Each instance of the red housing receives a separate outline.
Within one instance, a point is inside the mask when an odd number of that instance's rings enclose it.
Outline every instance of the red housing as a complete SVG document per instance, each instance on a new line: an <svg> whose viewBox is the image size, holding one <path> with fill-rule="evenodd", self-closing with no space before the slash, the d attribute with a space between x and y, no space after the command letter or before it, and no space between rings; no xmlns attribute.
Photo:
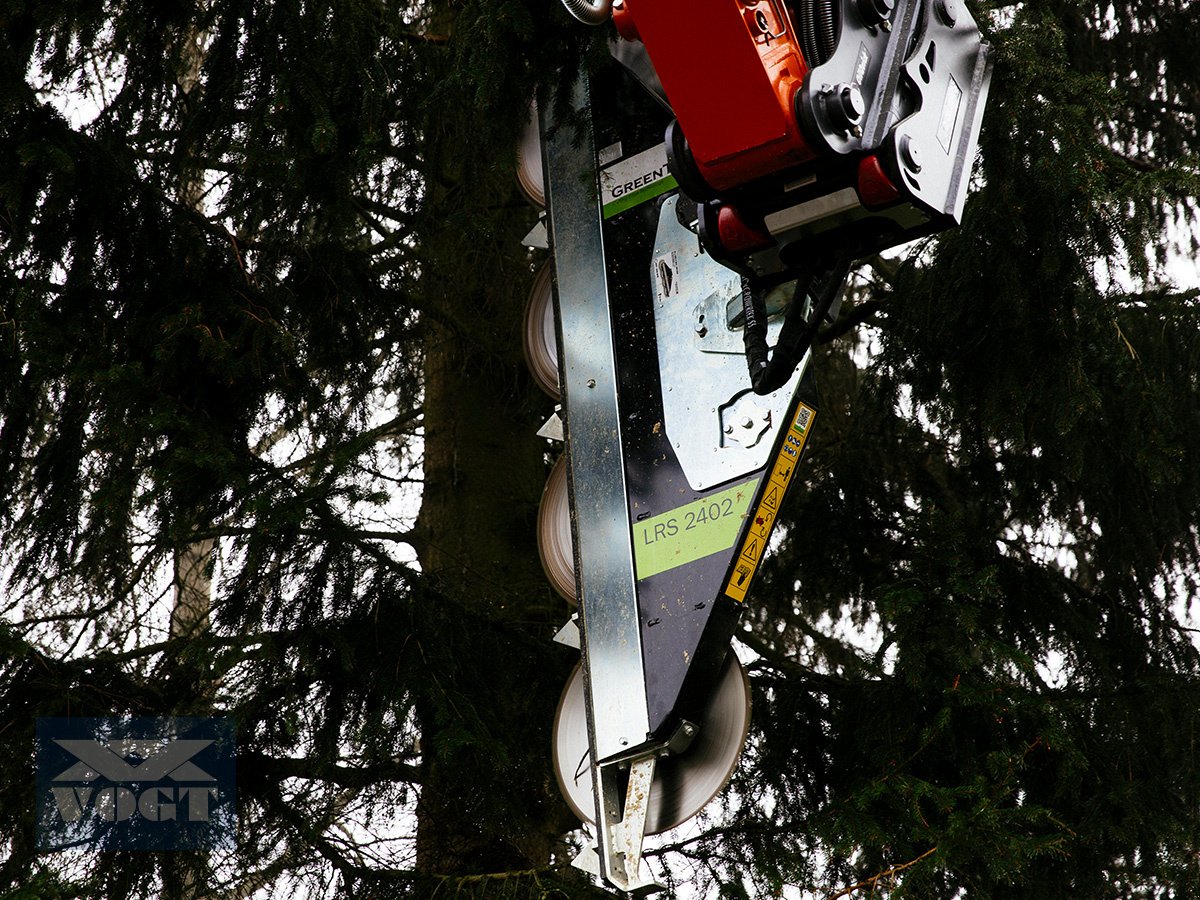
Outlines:
<svg viewBox="0 0 1200 900"><path fill-rule="evenodd" d="M788 12L782 0L625 0L614 7L614 22L623 37L642 41L666 92L703 178L717 191L729 190L760 177L804 163L818 155L803 138L794 111L794 100L807 70Z"/></svg>

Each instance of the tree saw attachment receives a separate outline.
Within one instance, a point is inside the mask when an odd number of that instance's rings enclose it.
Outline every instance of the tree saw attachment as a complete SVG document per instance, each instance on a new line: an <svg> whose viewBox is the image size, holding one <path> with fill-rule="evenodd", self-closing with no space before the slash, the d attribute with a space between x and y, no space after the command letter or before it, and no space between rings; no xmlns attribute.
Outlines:
<svg viewBox="0 0 1200 900"><path fill-rule="evenodd" d="M741 612L818 416L818 397L808 363L817 326L835 317L845 276L856 258L950 226L960 219L989 78L987 50L971 17L953 0L614 0L610 11L624 40L612 41L612 59L580 73L567 122L553 120L558 101L539 102L547 233L553 254L553 318L557 341L551 341L545 300L529 303L526 351L536 370L557 363L557 380L542 370L537 381L561 403L565 453L539 515L539 550L557 591L579 605L559 639L581 649L581 662L563 694L555 720L553 758L565 801L595 829L596 842L578 860L614 888L639 895L658 888L642 857L642 839L696 815L730 778L749 730L749 682L730 647ZM564 0L579 19L606 21L607 1ZM523 143L524 184L537 169Z"/></svg>

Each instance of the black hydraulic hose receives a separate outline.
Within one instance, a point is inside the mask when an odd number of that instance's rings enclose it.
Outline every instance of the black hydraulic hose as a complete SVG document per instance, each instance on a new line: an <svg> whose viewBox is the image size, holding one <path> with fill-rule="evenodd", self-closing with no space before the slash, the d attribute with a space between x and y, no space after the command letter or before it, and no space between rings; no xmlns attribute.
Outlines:
<svg viewBox="0 0 1200 900"><path fill-rule="evenodd" d="M835 0L801 0L791 5L793 22L797 27L801 50L807 65L811 68L824 64L832 57L837 45L837 10Z"/></svg>
<svg viewBox="0 0 1200 900"><path fill-rule="evenodd" d="M767 316L763 299L748 277L742 278L742 294L744 317L744 346L752 388L759 395L769 394L786 384L810 347L821 323L829 312L842 289L852 261L849 254L841 253L819 273L814 265L798 273L794 295L785 315L785 320L773 352L769 352L767 341ZM812 293L812 311L806 320L804 315L805 299Z"/></svg>
<svg viewBox="0 0 1200 900"><path fill-rule="evenodd" d="M837 41L836 13L834 0L815 0L816 24L821 53L820 64L824 63L830 59L836 49Z"/></svg>
<svg viewBox="0 0 1200 900"><path fill-rule="evenodd" d="M818 63L817 56L817 44L812 9L813 0L800 0L799 7L795 9L793 18L798 20L801 51L809 68L815 67Z"/></svg>

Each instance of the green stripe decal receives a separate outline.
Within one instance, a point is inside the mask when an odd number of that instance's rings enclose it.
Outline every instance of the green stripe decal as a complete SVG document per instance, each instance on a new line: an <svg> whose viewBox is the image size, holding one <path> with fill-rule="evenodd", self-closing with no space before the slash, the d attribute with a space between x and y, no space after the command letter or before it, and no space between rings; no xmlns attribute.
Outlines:
<svg viewBox="0 0 1200 900"><path fill-rule="evenodd" d="M635 206L652 199L678 186L674 177L669 174L659 180L610 202L605 204L603 208L603 219L608 219Z"/></svg>
<svg viewBox="0 0 1200 900"><path fill-rule="evenodd" d="M600 170L600 192L604 219L609 219L677 187L677 182L669 172L665 144L660 144L618 160Z"/></svg>
<svg viewBox="0 0 1200 900"><path fill-rule="evenodd" d="M638 580L682 566L734 546L758 484L757 478L669 511L633 524L635 559Z"/></svg>

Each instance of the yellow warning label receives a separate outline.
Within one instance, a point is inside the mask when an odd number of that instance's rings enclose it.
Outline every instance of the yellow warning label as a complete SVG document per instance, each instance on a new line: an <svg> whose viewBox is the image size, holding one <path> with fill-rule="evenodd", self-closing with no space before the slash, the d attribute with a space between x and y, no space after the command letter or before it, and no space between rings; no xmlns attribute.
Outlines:
<svg viewBox="0 0 1200 900"><path fill-rule="evenodd" d="M750 525L725 591L726 595L739 602L743 602L754 574L764 551L780 505L790 483L806 442L816 410L801 403L798 408L771 467L768 480L762 491L762 498L752 512Z"/></svg>

